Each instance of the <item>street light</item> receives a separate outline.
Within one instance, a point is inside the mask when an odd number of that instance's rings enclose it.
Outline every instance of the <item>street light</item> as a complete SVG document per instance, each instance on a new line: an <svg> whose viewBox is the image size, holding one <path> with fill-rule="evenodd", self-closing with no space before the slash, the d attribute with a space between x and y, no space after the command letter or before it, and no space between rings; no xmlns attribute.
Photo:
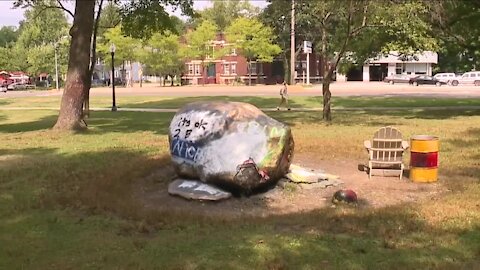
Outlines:
<svg viewBox="0 0 480 270"><path fill-rule="evenodd" d="M112 67L111 65L112 71L111 79L112 91L112 107L111 111L113 112L117 111L115 96L115 82L114 63L114 57L116 46L112 43L110 47L110 51L112 60Z"/></svg>
<svg viewBox="0 0 480 270"><path fill-rule="evenodd" d="M55 63L55 67L56 77L55 75L56 83L56 90L59 91L59 80L58 63L58 58L57 53L58 45L62 39L65 39L69 37L67 36L62 36L58 41L54 43L54 49Z"/></svg>

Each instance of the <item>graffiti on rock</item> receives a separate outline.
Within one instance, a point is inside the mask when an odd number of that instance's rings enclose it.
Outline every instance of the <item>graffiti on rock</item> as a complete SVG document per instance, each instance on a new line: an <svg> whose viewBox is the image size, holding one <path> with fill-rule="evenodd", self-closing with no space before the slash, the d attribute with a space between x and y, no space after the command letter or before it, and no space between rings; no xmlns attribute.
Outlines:
<svg viewBox="0 0 480 270"><path fill-rule="evenodd" d="M175 116L171 123L170 128L171 133L174 139L178 139L190 141L194 142L206 137L206 136L219 130L220 124L220 116L214 115L210 113L206 112L188 112Z"/></svg>
<svg viewBox="0 0 480 270"><path fill-rule="evenodd" d="M174 139L171 144L171 148L170 151L172 155L172 156L183 159L185 161L194 163L198 160L198 156L199 156L201 152L201 148L197 145L194 143L187 141L179 139Z"/></svg>

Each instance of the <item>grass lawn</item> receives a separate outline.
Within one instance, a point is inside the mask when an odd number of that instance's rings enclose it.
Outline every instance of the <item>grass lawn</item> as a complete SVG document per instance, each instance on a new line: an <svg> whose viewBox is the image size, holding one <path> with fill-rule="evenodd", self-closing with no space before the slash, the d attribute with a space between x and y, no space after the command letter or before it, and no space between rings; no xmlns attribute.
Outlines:
<svg viewBox="0 0 480 270"><path fill-rule="evenodd" d="M333 124L322 124L320 112L271 112L270 116L291 124L296 142L296 153L309 153L319 159L364 159L363 140L370 138L375 130L384 125L396 125L407 138L414 134L430 134L439 136L441 141L441 180L451 191L439 198L415 204L406 204L380 209L333 208L264 218L216 219L182 213L147 211L133 194L135 182L169 161L167 134L172 113L108 112L93 112L89 121L89 130L81 133L62 133L48 129L55 123L57 112L47 110L25 111L0 111L0 269L373 269L475 269L480 263L480 111L425 111L414 109L408 111L371 111L335 112ZM386 105L378 99L344 98L337 101L344 106L404 106L408 103L413 107L438 104L430 100L419 99L402 102L397 99L386 99ZM176 107L194 98L165 99L152 97L146 99L131 97L127 104L138 106ZM52 98L0 99L0 106L41 106L59 103ZM443 106L480 104L480 99L441 100ZM257 105L271 107L276 106L277 98L250 98ZM294 98L296 105L313 106L312 98ZM108 106L108 98L98 98L91 106Z"/></svg>
<svg viewBox="0 0 480 270"><path fill-rule="evenodd" d="M385 107L389 108L398 107L409 107L413 108L426 107L478 106L480 106L480 99L468 98L433 98L429 97L421 98L391 97L334 97L332 100L333 104L333 108L372 108ZM195 97L172 97L150 96L123 96L116 99L118 107L133 108L152 108L173 109L178 108L189 102L210 100L213 98L217 100L247 102L261 108L275 108L280 101L278 96L221 96L211 97L207 96ZM53 96L49 97L40 97L8 98L0 99L0 107L28 107L51 108L58 108L61 100L61 96ZM294 108L322 108L322 97L300 96L292 96L289 100L290 105ZM91 96L91 107L107 108L111 107L112 100L111 97L99 96Z"/></svg>

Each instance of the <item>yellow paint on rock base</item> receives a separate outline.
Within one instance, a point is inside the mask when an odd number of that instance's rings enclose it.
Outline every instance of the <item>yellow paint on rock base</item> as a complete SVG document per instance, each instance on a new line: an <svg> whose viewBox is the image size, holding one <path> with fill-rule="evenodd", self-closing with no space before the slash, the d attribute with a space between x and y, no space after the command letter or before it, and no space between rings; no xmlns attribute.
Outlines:
<svg viewBox="0 0 480 270"><path fill-rule="evenodd" d="M411 181L416 182L425 183L432 182L436 182L438 178L438 168L421 168L414 167L410 168L410 173L409 177Z"/></svg>

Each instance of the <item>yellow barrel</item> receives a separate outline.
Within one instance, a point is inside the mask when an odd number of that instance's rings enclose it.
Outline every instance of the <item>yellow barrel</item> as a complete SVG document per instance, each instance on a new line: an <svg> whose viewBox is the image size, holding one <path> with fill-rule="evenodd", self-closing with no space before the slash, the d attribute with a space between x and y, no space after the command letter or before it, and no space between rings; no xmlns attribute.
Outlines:
<svg viewBox="0 0 480 270"><path fill-rule="evenodd" d="M433 182L437 181L438 177L438 161L439 141L438 137L429 135L416 135L411 138L411 148L410 171L410 179L414 182Z"/></svg>

